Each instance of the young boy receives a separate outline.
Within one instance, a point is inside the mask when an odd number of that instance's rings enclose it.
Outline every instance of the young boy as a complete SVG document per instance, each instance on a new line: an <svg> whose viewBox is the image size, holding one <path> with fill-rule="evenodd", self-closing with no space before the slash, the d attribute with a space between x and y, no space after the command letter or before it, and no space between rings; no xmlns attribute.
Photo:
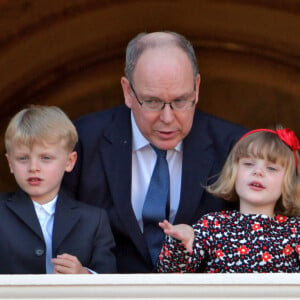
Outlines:
<svg viewBox="0 0 300 300"><path fill-rule="evenodd" d="M110 273L116 272L116 264L112 249L115 245L108 218L105 211L71 199L60 187L64 173L72 170L78 154L73 150L78 138L76 130L69 118L58 107L32 106L17 113L10 122L5 134L6 155L10 168L20 189L14 193L0 194L0 274L40 274L44 273L69 274Z"/></svg>

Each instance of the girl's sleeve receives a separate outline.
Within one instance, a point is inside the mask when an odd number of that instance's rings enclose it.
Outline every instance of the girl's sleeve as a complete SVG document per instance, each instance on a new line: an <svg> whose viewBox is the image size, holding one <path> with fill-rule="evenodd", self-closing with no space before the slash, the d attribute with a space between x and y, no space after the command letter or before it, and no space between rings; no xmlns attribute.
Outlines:
<svg viewBox="0 0 300 300"><path fill-rule="evenodd" d="M197 224L193 225L195 237L193 248L193 252L189 253L179 240L175 239L168 235L166 235L164 244L163 245L159 256L159 260L157 266L157 272L172 273L192 272L196 272L202 267L205 262L205 257L208 249L207 230L203 225L204 218L199 220Z"/></svg>

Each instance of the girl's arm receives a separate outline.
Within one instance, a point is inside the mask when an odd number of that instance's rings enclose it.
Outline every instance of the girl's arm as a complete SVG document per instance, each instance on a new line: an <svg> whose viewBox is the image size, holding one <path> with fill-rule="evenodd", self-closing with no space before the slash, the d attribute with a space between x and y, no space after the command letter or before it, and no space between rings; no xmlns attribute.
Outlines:
<svg viewBox="0 0 300 300"><path fill-rule="evenodd" d="M188 225L184 224L174 225L170 224L167 220L162 221L164 222L159 222L159 226L163 229L165 234L167 234L176 239L181 241L182 244L190 254L191 253L193 252L194 235L194 231L192 227Z"/></svg>
<svg viewBox="0 0 300 300"><path fill-rule="evenodd" d="M194 228L190 226L185 224L175 225L170 224L167 220L163 222L158 225L163 229L166 234L165 242L164 242L159 258L156 268L157 272L169 273L198 272L202 268L204 261L204 254L206 251L204 250L206 246L202 239L195 236L195 232L198 235L203 232L200 230L194 232ZM198 243L197 248L195 247L195 243ZM203 251L199 251L199 249L203 249Z"/></svg>

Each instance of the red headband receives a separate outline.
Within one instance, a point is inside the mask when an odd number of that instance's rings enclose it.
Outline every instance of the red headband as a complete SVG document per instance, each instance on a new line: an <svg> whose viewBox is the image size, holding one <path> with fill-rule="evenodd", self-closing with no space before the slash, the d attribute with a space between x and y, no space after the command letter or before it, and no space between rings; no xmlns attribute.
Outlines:
<svg viewBox="0 0 300 300"><path fill-rule="evenodd" d="M283 128L285 129L270 130L272 129L257 129L250 131L243 135L240 139L241 140L247 136L253 133L258 132L264 131L265 132L270 132L275 134L292 150L294 155L295 161L295 165L297 170L297 158L296 151L300 149L300 146L299 141L297 137L293 131L287 128Z"/></svg>

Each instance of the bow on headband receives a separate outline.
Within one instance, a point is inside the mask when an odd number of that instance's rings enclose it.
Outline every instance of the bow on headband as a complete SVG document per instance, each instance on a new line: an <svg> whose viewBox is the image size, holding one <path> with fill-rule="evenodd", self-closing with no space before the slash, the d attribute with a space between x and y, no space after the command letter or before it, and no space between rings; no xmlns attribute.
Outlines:
<svg viewBox="0 0 300 300"><path fill-rule="evenodd" d="M270 130L272 129L256 129L248 132L240 138L240 140L253 133L262 131L269 132L276 134L293 152L295 160L295 165L297 169L297 158L296 151L300 149L300 145L299 141L297 137L293 131L287 128L283 128L285 129Z"/></svg>

